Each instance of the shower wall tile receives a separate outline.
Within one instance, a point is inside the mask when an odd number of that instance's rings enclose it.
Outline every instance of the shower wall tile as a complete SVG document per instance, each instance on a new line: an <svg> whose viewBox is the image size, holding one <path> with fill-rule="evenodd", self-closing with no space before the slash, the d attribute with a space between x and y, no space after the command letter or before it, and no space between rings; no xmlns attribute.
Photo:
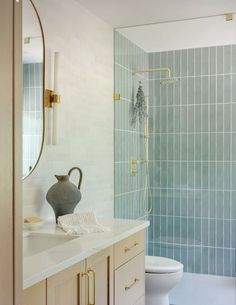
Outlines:
<svg viewBox="0 0 236 305"><path fill-rule="evenodd" d="M23 164L23 176L25 176L34 165L36 161L40 150L42 139L42 124L39 122L43 120L42 113L42 63L31 63L29 64L24 64L23 67L23 157L24 155Z"/></svg>
<svg viewBox="0 0 236 305"><path fill-rule="evenodd" d="M121 101L115 103L115 217L144 219L148 202L143 200L144 178L144 169L140 164L137 176L131 176L129 161L131 157L144 159L143 126L137 124L136 129L131 126L131 107L139 79L143 82L145 90L149 96L149 128L150 132L149 145L150 184L152 188L153 212L148 218L151 224L148 230L147 254L152 255L160 255L176 259L182 262L186 272L231 276L235 276L236 240L236 127L234 118L236 114L236 46L213 47L198 49L181 50L147 54L120 34L115 31L115 92L121 93ZM179 78L178 82L164 87L159 81L166 76L164 72L132 76L132 70L147 69L149 62L149 68L156 68L166 66L170 67L174 76Z"/></svg>
<svg viewBox="0 0 236 305"><path fill-rule="evenodd" d="M185 271L199 273L229 276L235 276L236 222L236 122L234 118L236 114L236 46L227 45L214 47L173 51L149 54L149 68L158 68L164 65L170 66L174 76L178 78L178 82L164 86L160 84L160 79L164 77L163 73L149 79L151 133L149 143L150 173L154 204L151 226L153 227L149 242L149 253L165 256L179 260L184 264Z"/></svg>
<svg viewBox="0 0 236 305"><path fill-rule="evenodd" d="M115 161L114 168L115 189L114 208L114 214L116 218L147 219L148 199L144 192L145 182L145 168L143 163L138 164L138 172L135 176L130 173L130 162L131 158L138 159L145 159L144 138L144 126L138 122L135 127L131 125L132 103L135 99L136 92L140 81L142 81L143 87L146 95L148 95L148 83L147 81L148 75L142 74L133 75L132 71L148 69L148 56L145 52L116 31L114 35L115 45L115 52L114 75L115 81L114 88L114 92L119 93L121 97L120 101L114 101L114 143L115 147L114 160ZM153 229L152 225L147 231L147 240L152 239L152 233ZM147 245L147 252L151 254L150 245ZM159 96L158 91L154 94ZM156 57L152 59L156 62ZM152 215L150 219L152 224Z"/></svg>

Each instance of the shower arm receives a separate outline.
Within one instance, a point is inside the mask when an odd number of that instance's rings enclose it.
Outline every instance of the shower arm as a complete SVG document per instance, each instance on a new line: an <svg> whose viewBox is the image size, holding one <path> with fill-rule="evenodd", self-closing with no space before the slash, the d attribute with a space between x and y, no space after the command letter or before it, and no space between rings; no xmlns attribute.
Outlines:
<svg viewBox="0 0 236 305"><path fill-rule="evenodd" d="M143 70L139 70L133 71L133 75L142 73L155 72L166 72L167 74L167 78L171 78L172 77L171 74L171 69L166 67L162 67L164 68L147 69Z"/></svg>

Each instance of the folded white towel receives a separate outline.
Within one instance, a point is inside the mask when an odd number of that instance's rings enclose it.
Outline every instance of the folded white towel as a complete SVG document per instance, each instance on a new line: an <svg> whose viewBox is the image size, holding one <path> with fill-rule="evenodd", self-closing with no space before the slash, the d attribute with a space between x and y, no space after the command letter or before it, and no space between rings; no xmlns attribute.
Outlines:
<svg viewBox="0 0 236 305"><path fill-rule="evenodd" d="M67 233L71 235L76 235L100 232L103 232L110 231L110 228L104 226L99 223L94 213L95 212L86 212L82 213L69 214L62 216L58 217L58 225Z"/></svg>

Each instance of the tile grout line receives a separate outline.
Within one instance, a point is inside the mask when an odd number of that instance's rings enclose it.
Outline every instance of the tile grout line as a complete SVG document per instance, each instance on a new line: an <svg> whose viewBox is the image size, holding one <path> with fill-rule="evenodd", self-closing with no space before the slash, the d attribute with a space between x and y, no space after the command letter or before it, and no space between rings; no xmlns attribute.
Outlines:
<svg viewBox="0 0 236 305"><path fill-rule="evenodd" d="M194 101L194 130L196 130L196 114L195 112L196 108L196 104L195 93L193 97ZM196 185L196 165L194 161L193 162L193 168L194 173L193 177L194 181L194 185ZM195 63L196 57L196 51L194 48L194 66L193 64L194 71L193 73L195 76L196 72L196 61ZM196 147L195 134L193 135L194 147L194 159L195 161ZM194 251L193 256L194 268L194 272L195 270L195 242L194 245ZM195 91L196 93L196 85L195 78L193 78L194 93ZM194 218L195 216L195 194L193 195L194 207ZM194 241L195 239L195 221L193 221L194 231Z"/></svg>
<svg viewBox="0 0 236 305"><path fill-rule="evenodd" d="M166 130L170 129L169 128L169 121L168 114L169 116L168 110L166 107ZM166 181L167 187L169 184L168 185L169 180L168 169L168 164L170 163L167 163L166 166L166 170L167 174ZM166 101L168 105L169 100L168 99L168 85L165 85L166 97ZM168 142L168 136L167 134L166 141L166 154L168 158L168 147L169 143ZM169 237L168 232L168 228L169 222L167 217L166 226L167 237L168 235ZM168 209L169 201L167 197L166 206L166 210L168 214ZM168 65L168 52L166 52L167 56L167 67ZM168 256L168 248L167 246L167 258Z"/></svg>
<svg viewBox="0 0 236 305"><path fill-rule="evenodd" d="M175 123L176 125L175 118L175 108L174 106L173 115L173 131L175 134ZM173 153L173 157L175 160L175 153L176 155L175 147L176 143L175 142L176 139L174 135L173 140L173 148L174 146ZM174 229L176 224L175 223L175 218L173 218L173 240L175 243L175 233ZM173 93L173 106L175 103L175 99L176 87L174 84ZM175 59L176 53L174 50L173 59L173 64L174 68L173 70L175 75ZM173 173L173 185L175 185L175 168L174 166ZM176 206L175 199L174 201L174 205L173 207L175 213ZM172 258L175 258L175 251L173 254L174 257Z"/></svg>
<svg viewBox="0 0 236 305"><path fill-rule="evenodd" d="M225 188L225 167L224 162L225 158L224 149L224 131L222 135L223 139L222 147L223 161L223 185ZM223 246L225 241L225 235L224 237L225 232L224 227L224 217L225 205L224 198L225 200L224 191L223 194L223 203L222 201L223 207ZM225 91L224 93L225 84L224 81L225 81L224 77L222 77L223 85L222 83L223 91L223 104L224 102L225 97L224 95ZM222 107L223 125L223 132L225 128L224 114L224 111L225 107ZM225 254L223 250L223 275L225 275L225 267L224 269L225 263L224 265L225 259ZM224 47L222 48L223 56L223 72L225 71L225 67L224 52Z"/></svg>
<svg viewBox="0 0 236 305"><path fill-rule="evenodd" d="M159 162L159 183L161 189L162 187L162 164L163 163ZM159 85L159 90L158 94L160 98L159 99L159 105L162 106L163 106L162 97L162 87L163 86ZM158 116L160 122L159 129L161 132L163 128L162 125L162 109L164 108L160 108L160 110ZM160 218L160 238L162 238L163 224L163 220L161 216ZM162 53L160 53L158 57L158 65L161 66L162 66ZM162 156L162 142L163 138L160 134L160 141L159 139L160 145L160 156ZM162 213L163 201L160 195L160 216ZM164 255L163 254L162 250L163 252L162 246L160 249L160 256ZM161 194L161 191L160 192Z"/></svg>
<svg viewBox="0 0 236 305"><path fill-rule="evenodd" d="M187 266L189 266L189 232L188 227L189 229L189 219L187 216ZM186 135L187 149L187 160L189 159L189 147L188 134ZM187 50L187 75L189 72L189 50ZM187 162L187 185L189 185L189 163ZM188 195L188 191L186 191L187 209L187 215L189 214L188 201L189 200ZM189 79L187 76L187 100L188 102L189 90ZM187 113L187 132L189 132L189 119L188 110Z"/></svg>
<svg viewBox="0 0 236 305"><path fill-rule="evenodd" d="M218 130L218 108L216 103L215 111L216 123L215 121L216 126L216 130ZM217 47L215 47L215 56L216 72L217 75L218 68L217 61L218 52L217 51ZM217 226L217 222L215 220L215 243L217 246L217 240L218 242L217 236L218 238ZM218 100L218 79L216 75L216 100L217 102ZM218 138L216 134L216 151L215 156L217 161L218 157L218 153L217 149L218 145ZM215 186L217 190L217 181L216 179L218 171L218 166L216 166L215 169ZM215 258L216 256L215 263L215 273L217 270L217 265L218 267L217 261L218 263L217 257L218 259L217 252L216 250L215 252ZM217 210L217 196L215 199L215 206L216 216L218 215Z"/></svg>
<svg viewBox="0 0 236 305"><path fill-rule="evenodd" d="M203 175L203 163L201 162L201 204L200 202L201 210L201 244L202 242L203 237L202 218L202 213L203 209L202 202L202 193ZM200 99L201 105L201 132L203 129L203 112L202 101L203 95L202 97L203 87L203 77L201 77L201 95ZM203 155L203 138L201 133L201 159L202 161ZM201 48L201 73L202 75L203 67L203 53ZM202 253L202 248L201 250L201 255L200 253L201 258L200 262L201 274L203 269L202 262L203 258Z"/></svg>
<svg viewBox="0 0 236 305"><path fill-rule="evenodd" d="M208 76L208 161L210 158L210 104L209 104L211 96L210 83L210 76ZM208 193L207 201L208 207L208 219L210 215L210 196L209 191L207 191ZM208 73L210 73L210 48L208 48ZM208 263L207 267L208 271L208 274L210 274L210 251L208 251ZM210 236L210 221L208 221L208 233L207 231L208 237L208 242L209 244ZM208 186L209 188L210 174L210 168L208 165Z"/></svg>
<svg viewBox="0 0 236 305"><path fill-rule="evenodd" d="M232 145L233 141L232 133L230 135L230 144L231 142L230 151L230 159L231 163L230 170L230 190L231 188L230 197L230 217L231 219L232 207L232 168L233 162L232 164L233 154L233 143ZM231 86L230 95L231 102L230 109L230 130L232 131L232 121L233 117L232 110L232 90L233 86L232 75L230 77ZM232 46L231 44L230 51L230 69L232 72L232 55L233 49L232 51ZM232 247L232 221L230 221L230 244ZM230 251L230 265L233 266L233 262L232 251ZM231 269L231 276L233 276L233 268L229 268Z"/></svg>

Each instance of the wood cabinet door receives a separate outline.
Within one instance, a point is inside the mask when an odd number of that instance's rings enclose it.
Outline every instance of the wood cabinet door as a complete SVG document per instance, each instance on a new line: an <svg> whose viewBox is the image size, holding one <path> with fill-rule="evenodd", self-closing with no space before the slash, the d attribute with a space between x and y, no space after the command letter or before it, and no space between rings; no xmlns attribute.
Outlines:
<svg viewBox="0 0 236 305"><path fill-rule="evenodd" d="M43 281L38 283L31 287L24 290L23 293L23 305L46 305L47 300L46 295L46 280Z"/></svg>
<svg viewBox="0 0 236 305"><path fill-rule="evenodd" d="M51 277L47 279L47 305L85 305L85 284L84 286L85 281L84 277L85 269L85 261L83 261L58 273Z"/></svg>
<svg viewBox="0 0 236 305"><path fill-rule="evenodd" d="M87 259L87 266L86 270L89 275L89 292L87 296L86 305L113 305L113 247L104 250L95 255L94 255Z"/></svg>

